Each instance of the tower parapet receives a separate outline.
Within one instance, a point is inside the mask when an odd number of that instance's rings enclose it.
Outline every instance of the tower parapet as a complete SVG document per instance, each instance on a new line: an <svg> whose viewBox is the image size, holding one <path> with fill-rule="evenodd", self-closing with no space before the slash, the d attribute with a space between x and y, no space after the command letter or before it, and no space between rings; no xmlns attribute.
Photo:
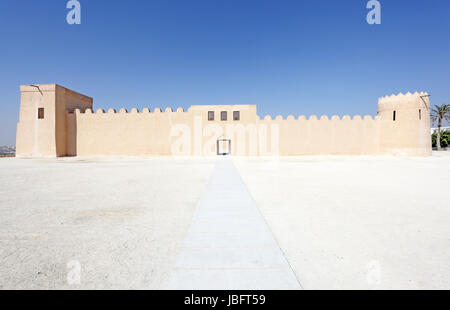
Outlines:
<svg viewBox="0 0 450 310"><path fill-rule="evenodd" d="M387 96L378 99L378 116L380 123L380 152L385 153L416 156L427 156L431 155L430 122L430 105L429 94L425 92L417 92L413 93L409 93Z"/></svg>

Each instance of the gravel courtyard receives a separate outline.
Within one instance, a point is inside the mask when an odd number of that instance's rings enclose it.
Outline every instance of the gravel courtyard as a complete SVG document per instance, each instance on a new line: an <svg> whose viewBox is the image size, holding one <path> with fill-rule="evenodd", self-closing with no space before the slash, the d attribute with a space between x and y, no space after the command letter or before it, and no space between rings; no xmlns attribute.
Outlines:
<svg viewBox="0 0 450 310"><path fill-rule="evenodd" d="M450 289L450 152L441 152L427 158L381 157L353 157L337 156L285 158L277 160L257 159L239 159L234 161L244 181L269 225L275 238L289 261L303 287L309 289Z"/></svg>
<svg viewBox="0 0 450 310"><path fill-rule="evenodd" d="M197 203L201 196L214 166L214 161L205 159L199 160L155 159L85 160L73 159L41 160L0 159L0 289L158 289L164 285L176 257L177 249L188 229ZM67 279L69 272L76 271L76 265L72 265L72 261L79 262L81 269L80 285L69 285Z"/></svg>
<svg viewBox="0 0 450 310"><path fill-rule="evenodd" d="M217 159L183 159L161 158L135 159L92 159L70 158L54 160L24 160L4 157L0 162L0 289L163 289L167 283L199 202L204 193L216 163ZM302 287L308 289L450 289L450 153L443 152L427 158L319 156L270 159L258 158L231 158L233 163ZM78 263L81 269L80 285L68 283L67 279Z"/></svg>

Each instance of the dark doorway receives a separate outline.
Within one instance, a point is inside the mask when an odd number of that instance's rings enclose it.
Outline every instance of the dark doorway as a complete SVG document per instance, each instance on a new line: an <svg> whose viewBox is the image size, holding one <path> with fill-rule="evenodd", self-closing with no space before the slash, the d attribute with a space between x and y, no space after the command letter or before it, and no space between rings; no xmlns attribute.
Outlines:
<svg viewBox="0 0 450 310"><path fill-rule="evenodd" d="M217 140L217 155L222 156L230 155L231 153L231 140L225 139L221 139Z"/></svg>

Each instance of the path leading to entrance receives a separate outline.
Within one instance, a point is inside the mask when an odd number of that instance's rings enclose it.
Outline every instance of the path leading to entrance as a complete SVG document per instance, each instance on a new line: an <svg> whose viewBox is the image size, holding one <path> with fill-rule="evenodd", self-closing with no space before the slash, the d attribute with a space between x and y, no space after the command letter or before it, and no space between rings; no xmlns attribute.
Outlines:
<svg viewBox="0 0 450 310"><path fill-rule="evenodd" d="M231 160L226 158L221 158L217 164L204 194L200 201L192 221L191 226L170 276L167 289L203 290L208 289L260 290L281 289L301 289L300 285L253 200Z"/></svg>

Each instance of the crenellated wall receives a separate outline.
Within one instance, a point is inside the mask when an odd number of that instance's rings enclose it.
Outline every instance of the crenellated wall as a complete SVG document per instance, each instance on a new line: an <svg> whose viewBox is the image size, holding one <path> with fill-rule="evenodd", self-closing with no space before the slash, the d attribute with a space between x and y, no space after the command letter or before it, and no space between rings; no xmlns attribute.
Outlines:
<svg viewBox="0 0 450 310"><path fill-rule="evenodd" d="M401 94L380 98L378 104L378 113L376 117L368 116L320 117L290 116L285 119L279 115L273 120L269 115L261 119L257 114L256 105L217 105L192 106L186 111L180 108L175 111L170 108L163 110L159 108L138 110L92 110L92 98L61 88L64 92L56 93L55 99L44 97L40 99L47 107L56 106L56 114L55 119L47 119L50 128L54 128L55 141L48 140L48 136L34 133L35 139L42 148L48 148L50 154L76 156L170 156L174 155L193 156L215 156L218 152L218 140L231 140L231 155L246 156L277 156L342 154L353 155L400 154L414 156L431 156L431 149L429 109L429 98L427 93ZM26 101L21 103L21 121L19 127L26 126L25 121L36 122L34 112L28 108L28 95L21 94ZM32 138L21 130L17 140L21 142L20 150L28 150L27 144ZM26 151L17 153L24 156L41 157L39 153ZM221 120L221 112L227 112L227 120ZM214 120L208 119L208 112L214 112ZM234 112L239 112L238 119L234 119ZM28 92L31 88L23 88Z"/></svg>
<svg viewBox="0 0 450 310"><path fill-rule="evenodd" d="M171 136L170 138L171 127L175 124L191 124L189 114L180 109L174 112L170 109L166 109L164 112L157 108L151 113L149 109L145 109L140 113L136 108L129 111L122 109L117 112L111 109L107 111L98 110L94 113L91 109L87 109L83 114L79 109L70 117L74 117L77 128L77 154L81 156L92 155L123 155L127 156L152 155L171 155Z"/></svg>
<svg viewBox="0 0 450 310"><path fill-rule="evenodd" d="M362 116L344 116L342 119L338 116L334 116L330 119L326 116L318 117L314 115L307 118L304 115L297 118L291 115L285 119L278 115L273 121L270 116L266 116L264 119L259 121L260 124L272 125L277 125L279 129L279 138L280 136L279 151L280 155L304 155L327 154L352 154L356 155L371 154L377 154L379 151L378 131L379 133L379 118L374 119L370 116L360 117Z"/></svg>

